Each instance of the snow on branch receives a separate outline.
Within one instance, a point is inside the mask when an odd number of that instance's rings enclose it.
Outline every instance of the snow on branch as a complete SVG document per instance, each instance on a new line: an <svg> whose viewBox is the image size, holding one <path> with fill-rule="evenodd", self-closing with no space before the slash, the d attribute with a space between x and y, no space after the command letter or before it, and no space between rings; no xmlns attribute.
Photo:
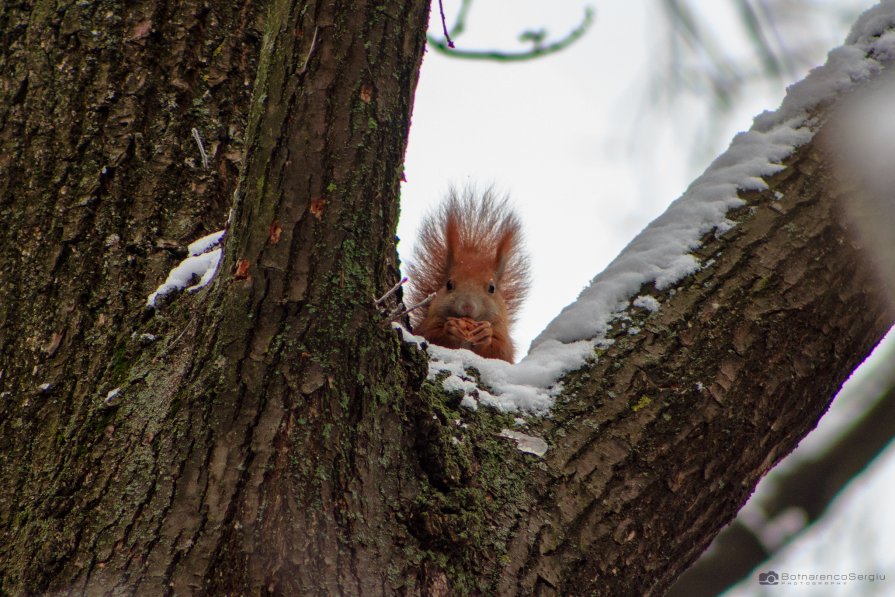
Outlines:
<svg viewBox="0 0 895 597"><path fill-rule="evenodd" d="M581 367L597 348L609 344L606 335L613 321L622 318L644 286L653 285L657 290L669 289L703 266L694 253L707 233L723 234L736 224L726 217L729 211L745 205L738 192L767 190L764 178L783 170L782 162L799 146L811 141L818 123L809 120L809 113L879 74L888 62L895 60L895 0L886 0L860 16L843 46L830 51L826 65L814 69L804 80L789 87L780 109L758 115L749 131L736 135L730 146L667 210L644 229L603 272L596 276L575 302L564 309L533 342L529 354L516 364L480 357L467 350L453 350L430 345L430 379L441 379L448 390L462 390L465 394L462 404L472 407L482 404L504 411L547 412L561 389L558 381L563 374ZM466 372L468 368L476 368L491 392L482 392ZM637 303L651 311L660 308L657 300L646 302L642 296Z"/></svg>

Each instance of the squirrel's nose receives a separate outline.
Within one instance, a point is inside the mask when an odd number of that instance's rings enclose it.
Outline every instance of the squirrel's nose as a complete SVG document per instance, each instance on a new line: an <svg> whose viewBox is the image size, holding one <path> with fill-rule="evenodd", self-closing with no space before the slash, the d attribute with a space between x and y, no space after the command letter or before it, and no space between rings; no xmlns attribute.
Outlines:
<svg viewBox="0 0 895 597"><path fill-rule="evenodd" d="M473 306L471 302L462 302L459 306L459 311L462 316L466 317L470 317L473 312Z"/></svg>

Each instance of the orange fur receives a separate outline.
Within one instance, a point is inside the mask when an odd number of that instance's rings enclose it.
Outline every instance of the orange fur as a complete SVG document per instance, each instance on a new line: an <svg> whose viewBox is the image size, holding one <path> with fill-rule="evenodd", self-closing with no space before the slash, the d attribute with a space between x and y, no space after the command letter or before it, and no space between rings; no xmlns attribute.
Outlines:
<svg viewBox="0 0 895 597"><path fill-rule="evenodd" d="M467 348L485 357L513 361L514 349L509 333L529 286L528 263L522 248L521 224L504 199L496 199L489 189L479 199L471 189L466 189L461 196L453 188L438 210L424 221L408 274L410 282L408 297L409 304L416 304L435 292L435 298L430 304L411 313L413 329L432 343L452 348Z"/></svg>

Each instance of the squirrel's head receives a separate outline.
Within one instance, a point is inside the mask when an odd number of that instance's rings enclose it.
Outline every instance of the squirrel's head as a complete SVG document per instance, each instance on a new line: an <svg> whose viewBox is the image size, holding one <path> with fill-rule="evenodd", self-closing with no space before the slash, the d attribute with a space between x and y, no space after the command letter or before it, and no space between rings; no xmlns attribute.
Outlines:
<svg viewBox="0 0 895 597"><path fill-rule="evenodd" d="M508 323L508 309L503 290L504 276L508 259L514 250L518 231L514 226L500 231L485 244L479 239L463 238L457 218L448 217L445 229L446 253L443 285L438 289L433 306L442 317L456 317L496 323Z"/></svg>
<svg viewBox="0 0 895 597"><path fill-rule="evenodd" d="M505 199L497 199L490 189L479 195L468 187L461 195L453 189L437 211L424 220L414 257L409 269L411 303L419 302L433 292L436 298L427 306L412 313L414 327L432 315L440 318L466 318L509 327L515 319L529 284L527 261L522 244L521 224Z"/></svg>

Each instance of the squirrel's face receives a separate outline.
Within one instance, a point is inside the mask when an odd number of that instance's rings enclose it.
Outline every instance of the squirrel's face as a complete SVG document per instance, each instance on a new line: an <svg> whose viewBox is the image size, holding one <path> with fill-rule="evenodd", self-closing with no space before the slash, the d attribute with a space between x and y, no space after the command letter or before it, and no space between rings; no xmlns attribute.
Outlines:
<svg viewBox="0 0 895 597"><path fill-rule="evenodd" d="M506 305L500 290L499 281L495 272L490 267L482 267L482 263L459 263L452 268L444 285L439 289L435 303L440 315L446 317L469 318L478 321L488 321L492 323L506 319Z"/></svg>

